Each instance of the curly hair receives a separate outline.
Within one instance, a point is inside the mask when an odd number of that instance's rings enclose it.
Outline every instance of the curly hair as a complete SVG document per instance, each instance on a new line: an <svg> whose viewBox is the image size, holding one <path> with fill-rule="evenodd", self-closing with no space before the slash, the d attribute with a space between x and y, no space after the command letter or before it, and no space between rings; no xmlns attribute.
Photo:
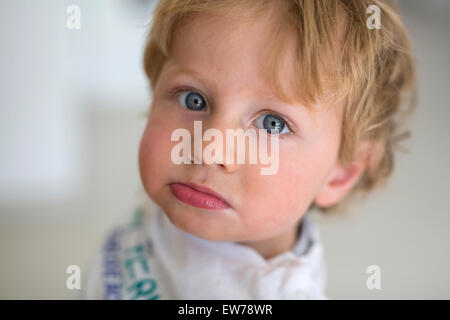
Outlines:
<svg viewBox="0 0 450 320"><path fill-rule="evenodd" d="M371 157L367 168L349 194L365 194L376 187L383 185L392 172L394 165L394 149L399 141L409 136L409 131L398 133L399 125L415 108L416 95L415 84L415 64L408 35L395 6L391 1L370 0L337 0L333 1L307 0L160 0L155 10L144 53L144 68L153 89L156 85L161 70L170 53L174 33L176 29L192 19L194 15L225 16L230 19L239 18L251 19L270 11L274 26L268 33L273 44L268 50L263 74L283 99L290 101L302 101L308 108L324 93L324 84L332 85L336 101L342 101L344 106L341 142L338 159L342 163L349 163L355 158L358 144L367 140L374 142L376 150ZM288 96L282 89L277 71L283 61L279 58L293 34L296 40L296 59L294 67L294 97ZM381 29L371 29L367 27L368 12L367 7L377 5L381 13ZM337 209L338 204L328 208L319 208L322 212Z"/></svg>

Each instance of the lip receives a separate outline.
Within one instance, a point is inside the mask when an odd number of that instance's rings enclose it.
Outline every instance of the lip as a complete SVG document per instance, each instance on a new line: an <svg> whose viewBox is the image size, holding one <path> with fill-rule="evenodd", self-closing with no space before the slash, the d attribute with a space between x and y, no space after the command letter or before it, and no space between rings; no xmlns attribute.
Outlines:
<svg viewBox="0 0 450 320"><path fill-rule="evenodd" d="M229 204L220 194L209 188L192 183L188 182L179 182L175 183L171 183L170 186L171 191L174 196L181 201L196 207L207 209L212 209L214 210L232 208Z"/></svg>

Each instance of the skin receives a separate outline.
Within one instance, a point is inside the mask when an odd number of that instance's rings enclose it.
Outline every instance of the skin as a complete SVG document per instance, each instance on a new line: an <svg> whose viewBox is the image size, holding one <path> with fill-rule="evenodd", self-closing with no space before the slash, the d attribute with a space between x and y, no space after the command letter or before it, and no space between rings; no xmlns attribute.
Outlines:
<svg viewBox="0 0 450 320"><path fill-rule="evenodd" d="M215 241L232 241L252 247L265 259L269 259L293 247L296 240L296 229L306 211L313 202L324 207L335 204L347 194L363 172L366 162L360 161L344 166L340 165L337 159L341 137L342 106L332 104L330 99L322 98L314 107L318 112L313 114L300 104L290 104L276 99L274 91L265 83L261 69L264 64L261 53L268 44L263 31L271 26L264 16L253 22L232 23L221 17L207 20L196 18L176 31L170 57L162 69L159 79L153 91L153 99L147 126L142 137L139 154L140 175L146 192L164 211L174 225L187 232L202 238ZM194 120L202 120L203 133L208 128L220 129L225 138L225 129L249 128L260 129L254 124L257 118L272 111L281 114L291 122L295 128L292 133L279 136L279 169L277 175L260 175L260 164L228 164L217 161L212 164L187 164L175 165L171 160L171 150L179 142L171 140L171 133L178 128L187 128L194 138ZM169 184L174 182L191 182L209 187L223 196L233 208L220 210L205 210L180 202L170 191ZM170 95L171 90L181 86L194 88L186 93L194 92L199 94L205 99L207 106L205 111L189 110L180 102L181 98ZM286 51L285 64L280 72L289 79L293 54L293 47ZM180 70L190 70L196 73L181 73ZM203 142L203 148L211 142Z"/></svg>

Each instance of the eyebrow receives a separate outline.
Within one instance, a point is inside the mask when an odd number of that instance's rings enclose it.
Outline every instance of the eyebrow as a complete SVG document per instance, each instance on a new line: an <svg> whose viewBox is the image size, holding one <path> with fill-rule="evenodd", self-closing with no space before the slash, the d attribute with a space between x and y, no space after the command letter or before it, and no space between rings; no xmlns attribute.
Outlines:
<svg viewBox="0 0 450 320"><path fill-rule="evenodd" d="M204 77L197 72L193 70L188 69L184 69L174 68L173 70L169 71L169 77L174 77L178 75L183 74L190 76L196 79L196 80L200 82L204 82L205 81L205 77Z"/></svg>

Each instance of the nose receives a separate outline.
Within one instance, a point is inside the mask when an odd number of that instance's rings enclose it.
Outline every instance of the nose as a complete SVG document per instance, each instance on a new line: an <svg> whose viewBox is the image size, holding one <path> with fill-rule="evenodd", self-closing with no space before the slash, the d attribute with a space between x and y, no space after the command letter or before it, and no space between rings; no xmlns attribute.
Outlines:
<svg viewBox="0 0 450 320"><path fill-rule="evenodd" d="M201 130L199 130L199 126L194 126L193 158L190 163L200 163L207 166L218 166L228 173L232 173L238 169L237 158L237 147L235 141L230 141L227 144L226 133L226 129L235 129L239 128L238 122L233 117L225 118L224 116L216 115L201 121ZM201 145L201 149L197 147Z"/></svg>

